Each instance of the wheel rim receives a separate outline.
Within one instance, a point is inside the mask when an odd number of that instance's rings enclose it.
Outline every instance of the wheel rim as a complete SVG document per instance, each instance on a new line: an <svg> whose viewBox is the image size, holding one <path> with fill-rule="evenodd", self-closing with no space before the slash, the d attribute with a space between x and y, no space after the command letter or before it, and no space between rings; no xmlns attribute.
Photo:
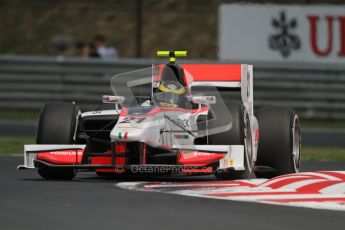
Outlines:
<svg viewBox="0 0 345 230"><path fill-rule="evenodd" d="M293 121L292 132L292 136L293 134L292 141L293 139L292 148L292 154L295 171L295 172L299 172L300 162L300 158L301 142L300 127L299 120L297 115L296 114Z"/></svg>
<svg viewBox="0 0 345 230"><path fill-rule="evenodd" d="M252 157L253 159L252 143L251 130L250 123L248 117L246 118L245 137L245 153L247 156L247 163L248 169L251 173L253 164Z"/></svg>

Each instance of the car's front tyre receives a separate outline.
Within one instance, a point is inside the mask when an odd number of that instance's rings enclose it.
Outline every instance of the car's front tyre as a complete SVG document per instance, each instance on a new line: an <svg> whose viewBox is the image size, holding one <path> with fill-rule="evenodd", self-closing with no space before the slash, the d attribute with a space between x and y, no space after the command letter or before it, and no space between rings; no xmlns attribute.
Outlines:
<svg viewBox="0 0 345 230"><path fill-rule="evenodd" d="M62 102L52 102L45 104L41 111L39 116L36 140L36 144L71 144L75 143L75 131L76 133L78 119L77 118L80 111L79 109L75 104ZM55 168L39 165L38 168L38 172L40 176L46 179L63 180L69 180L73 179L76 175L76 171L74 169L62 168Z"/></svg>

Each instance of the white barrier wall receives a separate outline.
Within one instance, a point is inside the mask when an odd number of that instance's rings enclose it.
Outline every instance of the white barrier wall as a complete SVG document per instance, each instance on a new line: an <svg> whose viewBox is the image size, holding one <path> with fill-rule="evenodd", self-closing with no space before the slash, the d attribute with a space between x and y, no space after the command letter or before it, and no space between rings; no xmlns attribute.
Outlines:
<svg viewBox="0 0 345 230"><path fill-rule="evenodd" d="M219 59L224 60L266 61L273 62L278 61L301 62L334 63L345 64L345 5L341 6L321 5L266 5L225 4L220 6L219 15Z"/></svg>

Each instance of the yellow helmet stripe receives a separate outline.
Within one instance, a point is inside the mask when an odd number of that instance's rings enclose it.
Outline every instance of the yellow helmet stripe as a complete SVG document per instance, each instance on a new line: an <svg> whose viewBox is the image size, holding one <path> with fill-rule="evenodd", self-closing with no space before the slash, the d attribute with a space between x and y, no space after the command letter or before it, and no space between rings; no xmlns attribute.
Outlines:
<svg viewBox="0 0 345 230"><path fill-rule="evenodd" d="M159 89L163 92L169 92L177 94L181 94L185 93L185 90L182 86L181 88L176 90L167 88L162 84L160 84Z"/></svg>
<svg viewBox="0 0 345 230"><path fill-rule="evenodd" d="M176 104L172 104L163 102L160 102L160 106L165 107L171 107L175 108L178 106Z"/></svg>

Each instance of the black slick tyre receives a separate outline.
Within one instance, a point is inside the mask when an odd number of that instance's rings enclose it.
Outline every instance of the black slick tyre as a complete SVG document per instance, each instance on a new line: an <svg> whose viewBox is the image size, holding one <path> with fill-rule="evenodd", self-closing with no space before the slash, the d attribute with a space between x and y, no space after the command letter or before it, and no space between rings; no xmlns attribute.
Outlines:
<svg viewBox="0 0 345 230"><path fill-rule="evenodd" d="M255 173L258 178L272 178L276 176L287 174L295 173L299 172L301 155L300 154L301 144L300 125L298 116L294 110L290 108L278 107L263 107L256 112L260 130L260 134L258 150L257 163L258 166L267 166L275 170L273 171L265 171L261 172L259 171Z"/></svg>
<svg viewBox="0 0 345 230"><path fill-rule="evenodd" d="M39 117L38 124L36 139L36 144L71 144L75 143L74 138L77 127L77 117L79 113L79 108L75 105L71 103L59 102L52 102L44 105L44 106L41 110ZM59 180L70 180L74 178L76 174L76 170L72 169L53 168L40 165L38 167L38 172L40 176L46 179Z"/></svg>

